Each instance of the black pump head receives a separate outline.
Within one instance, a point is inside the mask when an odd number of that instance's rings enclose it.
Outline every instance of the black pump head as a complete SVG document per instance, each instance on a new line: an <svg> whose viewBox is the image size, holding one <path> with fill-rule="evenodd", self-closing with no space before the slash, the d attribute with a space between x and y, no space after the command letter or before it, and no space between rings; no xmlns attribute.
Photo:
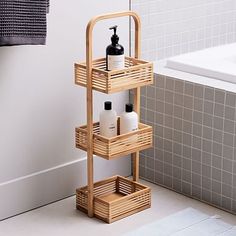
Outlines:
<svg viewBox="0 0 236 236"><path fill-rule="evenodd" d="M119 26L116 25L114 26L113 26L108 29L113 30L114 30L114 33L111 38L112 44L117 44L119 40L119 36L116 34L117 28Z"/></svg>

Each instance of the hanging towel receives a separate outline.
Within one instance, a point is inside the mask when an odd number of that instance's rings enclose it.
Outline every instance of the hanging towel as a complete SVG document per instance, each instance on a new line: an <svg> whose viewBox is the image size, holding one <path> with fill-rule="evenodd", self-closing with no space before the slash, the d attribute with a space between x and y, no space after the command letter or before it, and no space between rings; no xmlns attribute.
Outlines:
<svg viewBox="0 0 236 236"><path fill-rule="evenodd" d="M49 4L49 0L0 0L0 46L26 45L44 45L46 41L47 24L46 19L46 14L48 11Z"/></svg>

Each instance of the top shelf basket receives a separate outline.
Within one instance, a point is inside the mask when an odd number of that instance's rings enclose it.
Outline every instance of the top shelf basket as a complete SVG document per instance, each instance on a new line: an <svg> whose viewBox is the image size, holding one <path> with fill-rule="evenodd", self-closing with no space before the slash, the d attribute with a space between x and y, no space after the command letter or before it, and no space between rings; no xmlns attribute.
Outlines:
<svg viewBox="0 0 236 236"><path fill-rule="evenodd" d="M120 70L106 71L106 58L95 59L92 63L92 89L108 94L135 88L151 84L153 83L153 62L148 62L134 58L129 57L125 57L125 69ZM87 87L86 63L75 63L75 84L82 86Z"/></svg>

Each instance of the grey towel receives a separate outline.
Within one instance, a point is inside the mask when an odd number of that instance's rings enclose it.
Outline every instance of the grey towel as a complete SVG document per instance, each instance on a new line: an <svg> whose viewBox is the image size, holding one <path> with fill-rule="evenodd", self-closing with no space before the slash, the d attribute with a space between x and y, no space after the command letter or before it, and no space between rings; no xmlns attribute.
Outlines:
<svg viewBox="0 0 236 236"><path fill-rule="evenodd" d="M29 44L34 45L44 45L46 41L47 24L46 23L46 14L48 11L49 4L49 0L0 0L0 46L21 45L25 45Z"/></svg>

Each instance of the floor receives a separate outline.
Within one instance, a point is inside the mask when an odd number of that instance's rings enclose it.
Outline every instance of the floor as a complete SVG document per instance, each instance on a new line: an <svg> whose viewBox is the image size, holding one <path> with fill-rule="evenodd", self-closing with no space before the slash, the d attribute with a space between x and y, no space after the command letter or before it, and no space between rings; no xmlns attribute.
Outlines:
<svg viewBox="0 0 236 236"><path fill-rule="evenodd" d="M55 235L59 236L72 235L113 235L111 236L121 235L127 231L131 231L136 228L179 211L188 207L192 207L210 215L220 215L224 221L236 225L236 216L205 204L156 185L149 183L145 181L140 181L152 188L152 207L149 209L121 220L113 223L114 224L107 224L94 218L90 219L84 213L80 212L75 209L75 196L63 200L5 220L0 222L0 236L40 236Z"/></svg>

